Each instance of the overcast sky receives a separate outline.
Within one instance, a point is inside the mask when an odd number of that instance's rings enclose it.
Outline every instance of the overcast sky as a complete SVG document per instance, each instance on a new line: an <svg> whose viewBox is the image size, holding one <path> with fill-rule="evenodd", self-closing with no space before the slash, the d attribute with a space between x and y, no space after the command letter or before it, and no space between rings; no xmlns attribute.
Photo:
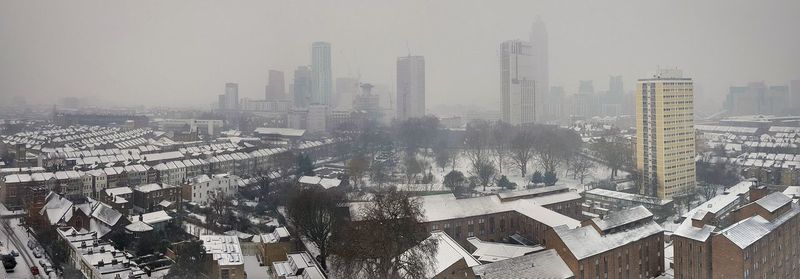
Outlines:
<svg viewBox="0 0 800 279"><path fill-rule="evenodd" d="M62 96L92 97L105 103L208 107L224 89L225 82L239 82L241 97L262 98L269 68L286 71L287 89L295 67L310 64L310 44L315 41L331 42L334 78L360 75L363 81L394 86L396 57L410 53L426 56L428 107L449 103L484 106L496 109L499 99L499 70L497 54L498 43L511 39L527 39L531 24L538 14L546 22L549 34L551 86L563 85L569 94L577 90L578 80L594 80L596 90L607 90L609 75L624 75L626 91L631 89L636 78L645 77L658 66L681 67L702 89L701 94L722 98L730 85L755 80L784 84L800 75L800 1L462 1L112 1L0 1L0 96L24 95L32 102L50 102Z"/></svg>

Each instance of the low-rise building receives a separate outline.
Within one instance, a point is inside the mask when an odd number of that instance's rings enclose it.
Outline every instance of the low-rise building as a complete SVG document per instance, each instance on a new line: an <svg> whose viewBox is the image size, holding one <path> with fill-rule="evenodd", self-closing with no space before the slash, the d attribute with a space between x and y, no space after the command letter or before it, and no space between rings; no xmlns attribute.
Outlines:
<svg viewBox="0 0 800 279"><path fill-rule="evenodd" d="M641 205L632 208L610 213L602 219L596 218L584 222L584 226L577 228L569 228L565 226L559 226L548 231L546 247L556 251L574 274L576 278L651 278L656 277L664 273L664 235L662 227L653 220L653 214Z"/></svg>
<svg viewBox="0 0 800 279"><path fill-rule="evenodd" d="M235 195L238 191L238 185L242 179L235 175L225 174L218 174L210 176L204 174L188 179L188 183L183 183L181 194L183 199L199 205L207 205L209 202L209 198L220 194L229 197Z"/></svg>
<svg viewBox="0 0 800 279"><path fill-rule="evenodd" d="M205 250L205 257L208 262L210 278L245 279L246 277L244 270L244 259L238 238L234 236L220 235L201 235L199 237Z"/></svg>
<svg viewBox="0 0 800 279"><path fill-rule="evenodd" d="M179 187L167 184L161 184L151 183L153 184L140 185L133 188L133 210L136 212L152 212L163 208L162 201L166 201L173 204L177 204L180 200L180 189Z"/></svg>
<svg viewBox="0 0 800 279"><path fill-rule="evenodd" d="M279 279L323 279L327 278L318 264L311 255L306 252L298 252L296 253L292 253L286 254L287 261L273 262L272 266L273 276Z"/></svg>
<svg viewBox="0 0 800 279"><path fill-rule="evenodd" d="M543 251L503 260L476 266L472 268L473 272L478 279L498 279L521 278L528 278L532 279L537 278L562 279L567 279L576 278L571 270L555 250L551 249Z"/></svg>

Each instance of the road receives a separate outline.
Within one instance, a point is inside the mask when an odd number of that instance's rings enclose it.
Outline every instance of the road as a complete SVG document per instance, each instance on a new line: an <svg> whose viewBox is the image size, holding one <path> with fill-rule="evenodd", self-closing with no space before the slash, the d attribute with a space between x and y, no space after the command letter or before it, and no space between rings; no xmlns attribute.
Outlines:
<svg viewBox="0 0 800 279"><path fill-rule="evenodd" d="M35 258L31 249L26 246L29 239L27 233L23 227L19 226L19 219L14 218L12 219L2 219L2 229L0 229L0 233L4 237L0 237L4 245L8 245L7 249L11 250L15 250L21 255L16 258L18 264L13 273L3 274L6 276L1 278L58 278L54 273L50 273L49 276L43 274L43 268L38 264L39 260L49 261L44 258ZM34 277L30 271L30 266L36 266L41 273L38 277Z"/></svg>

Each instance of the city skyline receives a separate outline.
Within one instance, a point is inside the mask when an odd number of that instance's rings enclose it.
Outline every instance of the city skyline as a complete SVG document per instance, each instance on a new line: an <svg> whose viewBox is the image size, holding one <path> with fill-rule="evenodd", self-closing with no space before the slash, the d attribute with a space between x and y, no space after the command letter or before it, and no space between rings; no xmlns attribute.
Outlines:
<svg viewBox="0 0 800 279"><path fill-rule="evenodd" d="M520 9L507 10L497 7L469 4L453 6L446 3L427 3L425 13L410 17L415 5L396 3L379 7L368 3L359 4L369 12L343 23L337 20L352 10L334 5L299 2L274 4L270 10L263 2L239 6L193 5L186 12L174 13L181 3L131 7L113 3L101 14L87 2L72 3L67 6L50 3L59 13L42 12L22 18L18 15L40 8L37 3L6 2L1 19L0 36L10 39L2 52L4 64L0 88L6 96L26 96L32 101L56 100L60 97L82 97L103 104L140 104L208 107L208 103L186 98L194 96L210 99L221 93L218 83L239 82L241 97L263 97L264 79L270 68L289 73L299 66L311 64L307 49L313 41L328 41L336 46L332 54L332 78L358 76L373 83L395 87L394 59L410 51L428 58L428 108L451 103L447 92L453 91L468 97L459 99L458 104L490 108L499 106L496 49L497 44L508 39L525 38L538 13L547 24L550 47L550 86L562 86L567 95L575 93L578 80L594 80L596 88L607 88L607 75L622 75L626 85L656 66L679 67L694 77L698 85L698 104L710 104L719 109L729 86L754 80L774 84L785 84L800 77L797 49L800 45L797 39L777 32L780 26L797 26L799 20L788 11L797 10L798 2L782 1L759 4L736 2L725 5L715 2L697 3L690 13L676 13L683 5L670 3L649 4L624 2L594 3L568 8L547 1L540 3L516 3ZM677 15L674 22L651 22L646 15L634 15L633 10L650 8ZM276 12L281 9L292 11L304 10L315 17L317 29ZM663 30L664 40L659 45L645 44L641 32L647 30ZM699 46L710 51L711 55L698 55L689 46ZM456 49L437 43L440 39L452 40ZM252 37L269 32L271 41ZM752 20L742 22L738 16L746 12ZM303 32L287 33L289 26L295 26ZM83 43L107 36L97 44ZM775 42L769 50L762 47L766 42ZM74 16L85 18L81 21L67 21ZM147 20L137 21L142 15L150 15ZM629 44L617 44L624 39L630 39ZM705 21L710 14L716 21ZM74 64L79 70L67 71ZM496 13L481 13L485 8ZM69 42L70 38L88 39ZM214 24L225 18L225 24ZM728 30L740 30L735 35Z"/></svg>

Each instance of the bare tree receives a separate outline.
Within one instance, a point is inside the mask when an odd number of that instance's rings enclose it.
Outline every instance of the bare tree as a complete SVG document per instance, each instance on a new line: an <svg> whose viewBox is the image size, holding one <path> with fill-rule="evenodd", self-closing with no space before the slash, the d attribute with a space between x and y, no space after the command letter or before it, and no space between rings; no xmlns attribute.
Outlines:
<svg viewBox="0 0 800 279"><path fill-rule="evenodd" d="M305 188L299 192L292 198L287 207L288 214L292 222L303 235L316 244L320 252L321 264L326 268L325 260L330 252L329 248L331 245L332 235L339 222L337 211L344 203L344 196L338 191L328 191L317 188Z"/></svg>
<svg viewBox="0 0 800 279"><path fill-rule="evenodd" d="M411 184L416 178L422 172L424 168L423 163L418 160L417 158L412 155L405 157L404 164L404 171L406 178L406 183Z"/></svg>
<svg viewBox="0 0 800 279"><path fill-rule="evenodd" d="M533 133L529 130L521 130L514 135L510 144L510 157L512 164L519 168L522 177L525 177L527 173L528 164L534 155L534 138Z"/></svg>
<svg viewBox="0 0 800 279"><path fill-rule="evenodd" d="M393 187L376 192L373 199L357 209L350 209L356 215L351 217L351 225L341 226L342 230L337 233L333 248L336 275L340 278L426 278L426 274L433 268L438 242L425 241L430 235L422 224L424 216L420 200L411 196L408 192L398 191Z"/></svg>
<svg viewBox="0 0 800 279"><path fill-rule="evenodd" d="M566 130L554 128L541 128L535 142L536 155L545 173L550 172L555 173L560 165L564 162L566 158L575 154L580 146L580 139L574 134Z"/></svg>
<svg viewBox="0 0 800 279"><path fill-rule="evenodd" d="M360 188L363 180L363 178L366 174L367 169L369 168L369 164L366 159L362 156L357 156L349 161L348 166L349 173L353 188L358 189Z"/></svg>
<svg viewBox="0 0 800 279"><path fill-rule="evenodd" d="M497 164L498 168L498 173L503 173L503 165L508 159L509 149L510 143L510 139L513 133L514 128L509 124L500 120L498 120L493 124L491 132L491 137Z"/></svg>
<svg viewBox="0 0 800 279"><path fill-rule="evenodd" d="M433 150L434 154L434 158L437 166L441 168L443 172L446 166L450 163L452 156L452 150L447 147L447 143L445 141L441 141L436 145L434 146Z"/></svg>
<svg viewBox="0 0 800 279"><path fill-rule="evenodd" d="M473 169L471 170L471 174L475 176L479 179L480 183L483 187L484 192L487 186L494 180L494 176L497 174L497 170L494 166L487 158L483 160L479 161L473 165Z"/></svg>
<svg viewBox="0 0 800 279"><path fill-rule="evenodd" d="M631 150L623 144L615 142L610 142L603 140L593 144L592 148L608 166L611 170L611 178L616 177L619 169L625 165L630 163L631 159Z"/></svg>
<svg viewBox="0 0 800 279"><path fill-rule="evenodd" d="M444 177L443 181L443 185L448 188L454 193L458 193L462 190L463 186L466 181L466 178L462 172L458 171L451 171Z"/></svg>
<svg viewBox="0 0 800 279"><path fill-rule="evenodd" d="M223 223L223 217L227 212L232 204L230 198L220 191L216 191L208 194L209 202L209 206L211 209L211 213L208 219L209 219L210 223L214 225L218 223Z"/></svg>
<svg viewBox="0 0 800 279"><path fill-rule="evenodd" d="M573 174L573 178L579 179L580 183L583 184L585 179L589 174L595 166L594 162L588 158L584 156L580 155L576 155L570 163L570 168Z"/></svg>

